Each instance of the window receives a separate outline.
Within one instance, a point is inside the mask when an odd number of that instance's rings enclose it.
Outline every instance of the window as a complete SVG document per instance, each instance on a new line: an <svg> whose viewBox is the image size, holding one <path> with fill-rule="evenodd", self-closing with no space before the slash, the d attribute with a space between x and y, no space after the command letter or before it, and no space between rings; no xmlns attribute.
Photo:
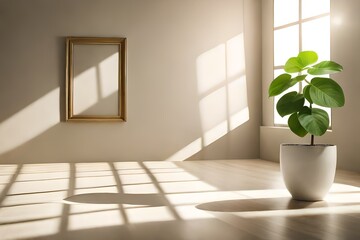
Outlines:
<svg viewBox="0 0 360 240"><path fill-rule="evenodd" d="M274 0L274 64L273 68L274 72L274 78L283 73L284 64L289 57L297 56L298 52L306 50L312 50L317 52L319 56L319 60L330 60L330 0ZM296 90L301 90L305 85L297 84L281 95L275 97L274 102L274 125L287 125L288 116L283 118L276 112L276 102L280 99L283 94ZM331 113L329 109L323 109L328 112L330 118L331 120Z"/></svg>

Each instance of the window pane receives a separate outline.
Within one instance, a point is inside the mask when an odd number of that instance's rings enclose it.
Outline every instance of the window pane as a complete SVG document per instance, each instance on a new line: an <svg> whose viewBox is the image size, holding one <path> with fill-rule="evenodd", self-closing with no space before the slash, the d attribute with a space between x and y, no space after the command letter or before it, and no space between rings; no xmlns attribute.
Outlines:
<svg viewBox="0 0 360 240"><path fill-rule="evenodd" d="M329 13L330 11L330 0L302 0L302 19L318 15L325 13Z"/></svg>
<svg viewBox="0 0 360 240"><path fill-rule="evenodd" d="M303 50L312 50L317 52L319 56L319 60L330 60L330 16L322 17L322 18L310 21L303 24L302 35L302 42Z"/></svg>
<svg viewBox="0 0 360 240"><path fill-rule="evenodd" d="M298 21L299 17L299 0L274 0L274 27L276 27L287 24L293 22Z"/></svg>
<svg viewBox="0 0 360 240"><path fill-rule="evenodd" d="M289 116L281 117L278 113L276 109L276 105L279 99L285 94L292 91L299 91L299 84L297 84L287 90L283 93L279 95L274 97L274 124L277 125L287 125L288 120ZM276 69L278 70L274 70L274 78L275 78L281 74L285 73L283 69Z"/></svg>
<svg viewBox="0 0 360 240"><path fill-rule="evenodd" d="M288 58L295 56L297 56L299 51L299 25L295 25L295 26L285 28L274 31L274 65L277 66L285 65L286 62Z"/></svg>

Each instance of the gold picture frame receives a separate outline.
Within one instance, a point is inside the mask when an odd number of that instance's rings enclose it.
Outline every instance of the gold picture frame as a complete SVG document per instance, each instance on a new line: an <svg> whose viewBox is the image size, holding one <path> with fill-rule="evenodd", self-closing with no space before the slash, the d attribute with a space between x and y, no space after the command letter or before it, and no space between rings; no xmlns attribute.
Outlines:
<svg viewBox="0 0 360 240"><path fill-rule="evenodd" d="M66 37L66 121L126 121L126 38L92 37Z"/></svg>

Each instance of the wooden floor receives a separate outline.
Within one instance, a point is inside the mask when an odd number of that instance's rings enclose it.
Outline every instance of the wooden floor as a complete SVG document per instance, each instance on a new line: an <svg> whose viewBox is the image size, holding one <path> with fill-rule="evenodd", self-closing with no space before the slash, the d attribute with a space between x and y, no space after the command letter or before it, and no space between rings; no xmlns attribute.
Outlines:
<svg viewBox="0 0 360 240"><path fill-rule="evenodd" d="M285 189L281 177L278 164L260 160L221 160L215 161L157 162L114 162L33 164L13 165L0 165L0 239L59 239L63 240L74 239L79 240L83 239L170 240L184 239L188 240L279 239L329 239L360 239L360 173L337 171L336 180L325 201L315 202L293 201Z"/></svg>

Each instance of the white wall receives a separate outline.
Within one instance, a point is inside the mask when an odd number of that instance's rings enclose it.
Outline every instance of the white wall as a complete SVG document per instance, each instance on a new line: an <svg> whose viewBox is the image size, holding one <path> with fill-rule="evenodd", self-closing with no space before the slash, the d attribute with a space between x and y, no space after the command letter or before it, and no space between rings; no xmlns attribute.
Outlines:
<svg viewBox="0 0 360 240"><path fill-rule="evenodd" d="M118 161L255 158L259 158L259 127L261 119L261 94L258 90L261 85L261 0L230 0L222 1L212 0L186 1L164 0L77 0L36 0L28 1L12 0L0 2L0 82L0 161L5 163L18 162ZM128 123L74 123L64 122L65 36L105 36L126 37L128 41ZM219 73L224 78L213 77Z"/></svg>
<svg viewBox="0 0 360 240"><path fill-rule="evenodd" d="M332 143L338 145L338 168L360 171L360 129L359 125L360 111L359 103L360 101L360 81L358 81L357 72L360 65L360 58L358 53L360 53L360 17L359 13L360 5L360 1L354 0L331 0L331 59L343 65L344 69L342 73L336 75L336 78L344 89L346 100L345 107L332 110L332 132L328 133L321 137L316 139L317 142ZM302 139L295 136L287 129L270 127L273 125L272 101L267 98L267 89L272 79L272 66L273 62L272 57L273 46L272 25L272 1L262 0L263 14L263 60L262 64L263 70L263 112L261 133L260 154L261 158L274 161L278 161L279 151L279 144L285 142L309 142L309 138Z"/></svg>

